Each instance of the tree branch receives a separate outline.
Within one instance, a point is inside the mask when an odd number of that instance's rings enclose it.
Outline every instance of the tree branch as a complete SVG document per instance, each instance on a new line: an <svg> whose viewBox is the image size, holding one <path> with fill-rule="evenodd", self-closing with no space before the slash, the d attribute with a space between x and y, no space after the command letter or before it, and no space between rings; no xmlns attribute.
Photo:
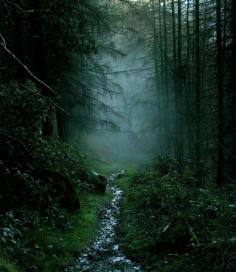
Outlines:
<svg viewBox="0 0 236 272"><path fill-rule="evenodd" d="M7 131L3 130L0 128L0 135L1 135L11 140L20 144L27 153L30 153L29 149L26 147L24 143L23 143L15 137L9 134Z"/></svg>
<svg viewBox="0 0 236 272"><path fill-rule="evenodd" d="M30 79L36 83L37 85L51 94L55 95L56 94L54 90L44 82L34 75L25 64L21 61L7 48L5 40L1 34L0 35L0 45L3 50L11 59L15 61L18 66L20 66L20 68L24 70L24 72L28 75Z"/></svg>
<svg viewBox="0 0 236 272"><path fill-rule="evenodd" d="M64 113L69 117L71 116L70 114L57 104L51 99L48 97L40 94L35 91L30 89L24 85L23 84L19 84L19 86L23 87L25 89L35 95L41 97L45 99L50 103L56 107L58 109Z"/></svg>

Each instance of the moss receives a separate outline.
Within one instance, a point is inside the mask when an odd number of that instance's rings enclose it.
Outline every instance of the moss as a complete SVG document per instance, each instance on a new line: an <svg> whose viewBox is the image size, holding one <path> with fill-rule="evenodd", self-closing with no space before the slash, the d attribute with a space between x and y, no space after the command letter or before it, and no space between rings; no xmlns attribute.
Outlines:
<svg viewBox="0 0 236 272"><path fill-rule="evenodd" d="M0 264L0 271L3 272L21 272L22 270L18 267L17 266L12 264L11 260L7 258L4 255L3 257L3 253L1 249Z"/></svg>
<svg viewBox="0 0 236 272"><path fill-rule="evenodd" d="M21 251L17 253L17 249L12 255L18 260L22 270L18 270L13 266L11 261L6 261L2 255L0 271L14 272L29 271L37 271L48 272L57 271L61 268L66 266L73 262L73 259L86 249L87 245L94 239L97 228L98 211L111 199L111 194L98 194L92 193L90 194L84 194L81 198L81 210L77 213L72 214L70 213L65 213L66 220L70 223L68 229L64 230L63 228L52 226L47 222L36 225L36 228L28 233L24 238L23 244L25 245L25 248L30 248L30 253L24 257ZM40 221L39 214L25 211L23 212L31 217L32 221L38 222Z"/></svg>

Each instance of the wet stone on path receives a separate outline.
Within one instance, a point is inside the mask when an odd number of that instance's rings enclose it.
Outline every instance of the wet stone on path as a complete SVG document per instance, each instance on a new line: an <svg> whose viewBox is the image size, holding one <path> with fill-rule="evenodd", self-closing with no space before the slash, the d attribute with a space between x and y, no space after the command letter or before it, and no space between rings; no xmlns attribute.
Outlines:
<svg viewBox="0 0 236 272"><path fill-rule="evenodd" d="M65 269L64 272L108 272L141 272L140 267L127 258L122 252L119 245L116 240L116 229L118 225L120 210L121 203L123 196L123 191L119 189L116 185L116 178L121 175L124 171L116 174L112 174L108 179L107 191L111 191L113 196L111 203L101 211L101 216L98 233L94 241L84 254L79 257L72 266Z"/></svg>

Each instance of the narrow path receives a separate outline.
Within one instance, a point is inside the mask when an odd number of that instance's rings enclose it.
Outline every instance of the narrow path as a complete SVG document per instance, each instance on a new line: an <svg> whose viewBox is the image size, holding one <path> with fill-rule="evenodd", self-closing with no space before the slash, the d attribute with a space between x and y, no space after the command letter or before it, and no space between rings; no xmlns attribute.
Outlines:
<svg viewBox="0 0 236 272"><path fill-rule="evenodd" d="M81 271L98 272L141 272L140 267L135 264L124 255L121 250L118 242L117 244L116 229L118 225L121 203L123 196L123 191L119 189L116 185L116 181L117 177L120 173L116 173L118 174L113 174L109 177L108 182L107 191L112 192L113 196L111 203L101 211L102 216L101 217L100 226L96 238L89 248L86 253L76 260L75 264L65 270L65 272L77 272Z"/></svg>

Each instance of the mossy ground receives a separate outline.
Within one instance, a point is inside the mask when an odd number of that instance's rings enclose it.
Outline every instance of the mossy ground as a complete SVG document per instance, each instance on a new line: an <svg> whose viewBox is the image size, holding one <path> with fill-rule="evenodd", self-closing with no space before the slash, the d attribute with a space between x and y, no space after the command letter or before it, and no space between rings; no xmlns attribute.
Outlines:
<svg viewBox="0 0 236 272"><path fill-rule="evenodd" d="M14 260L1 249L0 252L0 271L15 272L29 271L30 266L32 270L34 266L33 262L35 262L36 267L40 267L40 271L49 272L58 271L58 269L68 265L73 261L73 259L86 249L86 247L93 239L95 237L97 226L98 211L110 200L111 196L108 194L100 194L92 193L88 194L84 194L81 198L81 210L78 212L73 214L65 213L66 220L71 223L69 229L63 230L57 227L52 227L47 224L43 224L36 230L28 233L25 243L31 243L34 250L34 259L26 258L24 263L19 263L13 266ZM37 215L30 215L32 216L37 217Z"/></svg>

